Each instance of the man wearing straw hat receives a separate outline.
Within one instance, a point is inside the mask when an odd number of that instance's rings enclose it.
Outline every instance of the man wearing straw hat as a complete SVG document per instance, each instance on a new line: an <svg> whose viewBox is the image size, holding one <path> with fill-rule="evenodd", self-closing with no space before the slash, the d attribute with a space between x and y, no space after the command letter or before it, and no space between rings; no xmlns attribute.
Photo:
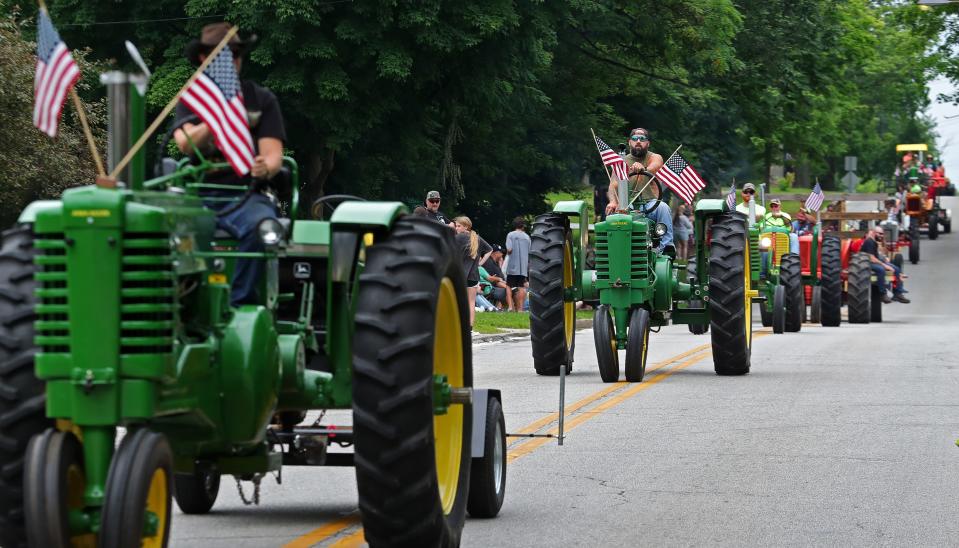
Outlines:
<svg viewBox="0 0 959 548"><path fill-rule="evenodd" d="M221 213L217 218L218 227L225 230L238 240L237 252L261 252L263 248L255 228L262 220L279 216L276 207L269 197L259 192L253 192L237 207L236 203L250 186L250 179L269 180L279 172L282 166L283 144L286 138L282 114L276 97L270 90L249 81L240 81L255 152L254 162L248 176L239 178L231 168L207 174L206 181L210 183L236 185L236 191L207 192L204 196L221 198L219 201L208 200L205 205ZM222 158L214 143L213 134L205 123L198 123L187 106L181 101L177 106L175 119L180 128L173 134L179 150L188 156L194 152L194 146L209 159L217 160ZM263 261L255 259L238 259L232 286L231 305L254 304L258 302L256 287L264 269ZM222 22L204 26L200 38L190 42L185 49L185 55L195 65L199 66L232 29L230 23ZM233 36L227 44L232 53L237 74L240 73L244 53L252 41ZM222 198L234 198L231 202Z"/></svg>

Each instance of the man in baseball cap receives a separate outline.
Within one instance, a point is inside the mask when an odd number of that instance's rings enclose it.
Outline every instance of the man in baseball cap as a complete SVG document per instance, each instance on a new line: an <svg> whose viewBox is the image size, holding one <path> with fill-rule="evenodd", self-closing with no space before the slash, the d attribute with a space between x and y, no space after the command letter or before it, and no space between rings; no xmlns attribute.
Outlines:
<svg viewBox="0 0 959 548"><path fill-rule="evenodd" d="M432 219L445 225L452 226L452 222L439 211L441 200L440 194L437 190L432 190L427 193L425 202L427 213L427 217Z"/></svg>
<svg viewBox="0 0 959 548"><path fill-rule="evenodd" d="M736 210L748 217L749 213L749 205L755 196L756 190L755 185L751 183L746 183L742 189L742 197L743 201L737 205ZM766 212L764 207L756 203L755 206L755 213L757 221L763 218Z"/></svg>

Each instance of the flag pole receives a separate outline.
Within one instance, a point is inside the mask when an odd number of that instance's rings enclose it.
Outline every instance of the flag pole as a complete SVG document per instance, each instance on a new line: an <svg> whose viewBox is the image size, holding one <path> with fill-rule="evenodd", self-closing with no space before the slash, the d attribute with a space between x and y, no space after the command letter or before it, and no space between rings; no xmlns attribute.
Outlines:
<svg viewBox="0 0 959 548"><path fill-rule="evenodd" d="M633 203L649 185L653 180L657 178L658 171L657 174L653 174L653 176L647 181L646 185L635 194L629 203L630 207ZM668 158L667 156L667 161L673 157L683 146L681 143Z"/></svg>
<svg viewBox="0 0 959 548"><path fill-rule="evenodd" d="M102 177L105 173L104 167L87 120L84 107L76 92L75 85L70 87L70 94L79 119L91 153L97 168L98 175ZM44 0L38 0L39 9L46 13L49 18L49 15Z"/></svg>
<svg viewBox="0 0 959 548"><path fill-rule="evenodd" d="M598 144L596 135L593 129L594 128L590 128L591 133L594 139L594 144L596 147L598 152L600 152ZM612 176L607 165L603 162L601 162L607 174L607 179L612 179Z"/></svg>
<svg viewBox="0 0 959 548"><path fill-rule="evenodd" d="M183 92L191 86L194 82L239 30L238 26L233 26L230 30L205 59L188 80L174 96L126 154L113 169L110 174L110 178L115 178L117 174L121 171L156 130L170 112L176 105Z"/></svg>

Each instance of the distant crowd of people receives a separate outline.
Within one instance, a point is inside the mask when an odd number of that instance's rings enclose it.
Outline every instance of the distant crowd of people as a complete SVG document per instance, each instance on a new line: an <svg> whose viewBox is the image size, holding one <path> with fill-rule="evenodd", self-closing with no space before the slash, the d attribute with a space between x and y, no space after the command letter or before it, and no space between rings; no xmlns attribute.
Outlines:
<svg viewBox="0 0 959 548"><path fill-rule="evenodd" d="M508 234L504 245L490 244L475 231L471 219L465 216L454 217L451 221L440 211L441 199L440 193L434 190L427 193L425 204L415 208L414 213L448 226L455 231L455 239L466 278L466 286L469 302L471 329L475 321L476 312L510 311L521 312L528 310L528 296L529 255L531 240L526 231L526 222L521 216L513 220L513 230Z"/></svg>

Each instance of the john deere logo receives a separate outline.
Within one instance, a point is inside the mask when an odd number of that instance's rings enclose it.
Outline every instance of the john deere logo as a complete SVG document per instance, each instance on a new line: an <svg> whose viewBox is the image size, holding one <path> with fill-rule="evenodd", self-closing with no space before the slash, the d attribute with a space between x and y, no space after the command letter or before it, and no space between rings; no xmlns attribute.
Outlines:
<svg viewBox="0 0 959 548"><path fill-rule="evenodd" d="M84 217L103 218L111 216L111 212L107 209L95 209L91 210L80 209L71 211L71 216L76 217Z"/></svg>
<svg viewBox="0 0 959 548"><path fill-rule="evenodd" d="M614 226L625 226L631 223L628 222L626 221L614 221L610 223Z"/></svg>

